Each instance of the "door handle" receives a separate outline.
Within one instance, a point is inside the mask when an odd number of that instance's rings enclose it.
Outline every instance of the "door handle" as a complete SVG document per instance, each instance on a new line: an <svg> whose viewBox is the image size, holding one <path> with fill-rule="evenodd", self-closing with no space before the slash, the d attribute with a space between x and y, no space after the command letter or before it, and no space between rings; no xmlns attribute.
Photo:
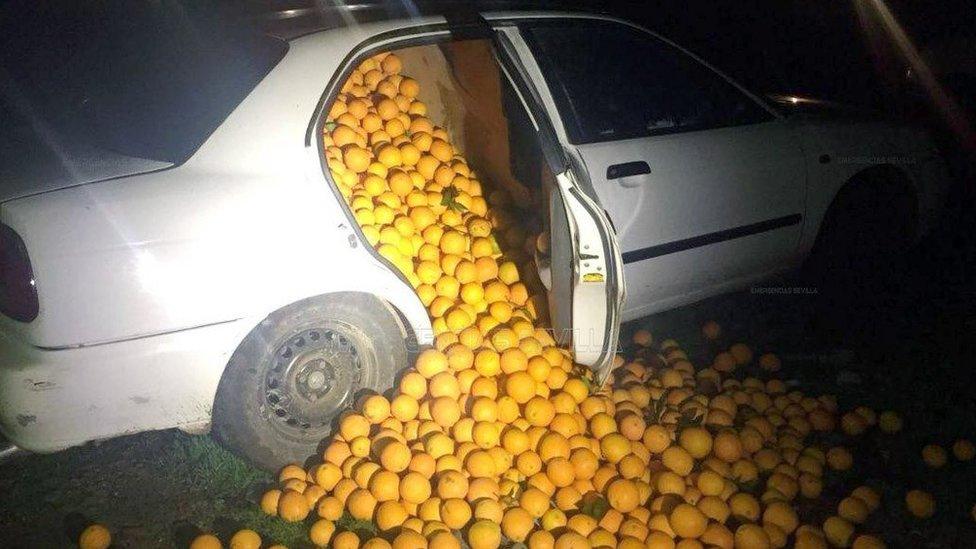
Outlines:
<svg viewBox="0 0 976 549"><path fill-rule="evenodd" d="M634 161L623 163L610 165L607 169L607 179L617 179L630 176L645 174L650 174L651 170L646 161Z"/></svg>

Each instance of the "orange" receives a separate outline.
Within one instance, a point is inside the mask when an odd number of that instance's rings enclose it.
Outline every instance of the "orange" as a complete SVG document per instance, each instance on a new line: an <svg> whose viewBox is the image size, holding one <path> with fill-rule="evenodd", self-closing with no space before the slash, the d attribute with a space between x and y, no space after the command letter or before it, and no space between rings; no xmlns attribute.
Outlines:
<svg viewBox="0 0 976 549"><path fill-rule="evenodd" d="M708 519L702 512L692 505L685 503L681 503L672 510L669 517L669 522L672 529L678 536L686 538L698 538L704 533L708 523Z"/></svg>
<svg viewBox="0 0 976 549"><path fill-rule="evenodd" d="M518 371L507 376L505 382L505 391L507 395L511 397L520 404L524 404L536 396L536 383L532 377L526 372L522 371Z"/></svg>
<svg viewBox="0 0 976 549"><path fill-rule="evenodd" d="M695 459L702 459L708 455L711 451L713 443L711 434L704 427L687 427L681 431L678 441L681 446Z"/></svg>
<svg viewBox="0 0 976 549"><path fill-rule="evenodd" d="M339 519L344 511L344 505L339 499L334 496L327 496L320 500L317 506L317 513L319 517L334 521Z"/></svg>
<svg viewBox="0 0 976 549"><path fill-rule="evenodd" d="M519 498L519 506L523 509L530 515L535 518L541 517L550 507L549 495L537 488L532 487L523 491Z"/></svg>
<svg viewBox="0 0 976 549"><path fill-rule="evenodd" d="M405 527L406 522L404 522L404 528L401 529L399 534L394 539L392 543L392 549L428 549L428 543L425 537L419 532L411 530Z"/></svg>
<svg viewBox="0 0 976 549"><path fill-rule="evenodd" d="M502 352L517 345L519 340L519 338L513 330L503 326L492 331L490 335L490 340L492 345L497 351ZM531 381L531 377L527 378Z"/></svg>
<svg viewBox="0 0 976 549"><path fill-rule="evenodd" d="M763 528L755 524L742 524L736 530L734 534L734 543L735 547L739 547L753 549L769 549L771 545L770 537Z"/></svg>
<svg viewBox="0 0 976 549"><path fill-rule="evenodd" d="M488 449L498 445L500 437L500 428L496 423L483 421L475 422L472 432L473 441L480 447L484 449Z"/></svg>
<svg viewBox="0 0 976 549"><path fill-rule="evenodd" d="M280 494L277 504L278 516L287 522L298 522L303 520L308 516L310 509L307 499L300 493L290 490L286 490Z"/></svg>
<svg viewBox="0 0 976 549"><path fill-rule="evenodd" d="M927 492L918 489L907 492L905 498L906 506L911 514L915 517L925 519L929 518L934 514L935 508L935 502L932 496Z"/></svg>
<svg viewBox="0 0 976 549"><path fill-rule="evenodd" d="M491 455L487 451L481 450L477 450L469 453L464 459L464 466L466 471L474 478L483 477L492 477L496 475L495 462Z"/></svg>
<svg viewBox="0 0 976 549"><path fill-rule="evenodd" d="M405 474L399 482L398 492L403 500L409 503L417 504L421 503L429 498L431 494L431 485L427 478L423 475L414 471L412 471Z"/></svg>
<svg viewBox="0 0 976 549"><path fill-rule="evenodd" d="M513 455L517 456L529 449L529 437L525 432L517 428L508 427L503 433L501 438L504 449Z"/></svg>
<svg viewBox="0 0 976 549"><path fill-rule="evenodd" d="M434 139L430 146L429 153L441 162L446 162L450 161L454 153L453 147L445 141L441 139Z"/></svg>
<svg viewBox="0 0 976 549"><path fill-rule="evenodd" d="M363 148L354 144L350 144L343 148L343 161L348 169L356 173L362 173L366 171L371 161L371 157L369 152Z"/></svg>
<svg viewBox="0 0 976 549"><path fill-rule="evenodd" d="M522 542L527 538L534 525L534 516L525 509L521 507L513 507L505 511L501 524L501 528L506 537L517 542Z"/></svg>
<svg viewBox="0 0 976 549"><path fill-rule="evenodd" d="M354 532L348 531L344 531L335 535L332 541L332 545L333 549L358 549L360 542L359 538Z"/></svg>
<svg viewBox="0 0 976 549"><path fill-rule="evenodd" d="M441 237L439 245L441 250L445 253L461 255L464 251L467 244L467 238L459 232L452 230L447 230Z"/></svg>
<svg viewBox="0 0 976 549"><path fill-rule="evenodd" d="M497 277L498 271L498 266L496 261L490 257L481 257L475 260L475 265L478 279L482 282L487 282ZM498 285L495 285L490 288L492 297L496 298L501 297L497 295L499 292L504 293ZM489 294L489 288L486 288L486 299ZM499 299L489 299L489 302L497 301Z"/></svg>
<svg viewBox="0 0 976 549"><path fill-rule="evenodd" d="M313 524L309 532L309 538L317 547L324 547L328 545L336 529L334 522L326 519L320 519ZM260 538L258 538L258 544L253 547L260 548ZM233 539L232 546L233 548Z"/></svg>
<svg viewBox="0 0 976 549"><path fill-rule="evenodd" d="M543 435L540 439L537 447L539 455L544 462L557 457L566 458L570 458L570 448L568 440L563 436L554 432L550 432Z"/></svg>
<svg viewBox="0 0 976 549"><path fill-rule="evenodd" d="M405 394L401 394L394 398L390 405L391 411L391 415L401 422L415 419L419 411L419 405L417 401L414 397Z"/></svg>
<svg viewBox="0 0 976 549"><path fill-rule="evenodd" d="M589 541L586 537L575 531L567 530L558 537L554 545L554 549L589 549L592 547ZM584 515L575 515L578 516L586 516Z"/></svg>
<svg viewBox="0 0 976 549"><path fill-rule="evenodd" d="M416 360L415 367L417 371L425 378L429 379L439 373L446 371L449 363L446 355L442 352L435 349L427 349L419 354Z"/></svg>
<svg viewBox="0 0 976 549"><path fill-rule="evenodd" d="M367 490L360 488L356 488L348 497L346 501L346 507L350 515L361 520L372 520L376 508L377 502L373 495Z"/></svg>
<svg viewBox="0 0 976 549"><path fill-rule="evenodd" d="M600 439L600 448L603 458L615 464L624 458L631 450L631 443L627 438L618 433L611 433ZM665 465L667 465L667 454L665 454ZM690 464L688 470L685 475L690 471Z"/></svg>
<svg viewBox="0 0 976 549"><path fill-rule="evenodd" d="M420 87L417 81L412 78L406 77L400 81L398 88L399 93L408 98L412 99L417 97L420 91Z"/></svg>
<svg viewBox="0 0 976 549"><path fill-rule="evenodd" d="M466 525L471 518L472 514L470 506L464 499L458 498L452 498L442 501L440 510L442 522L450 528L454 530L460 529Z"/></svg>
<svg viewBox="0 0 976 549"><path fill-rule="evenodd" d="M426 394L427 384L425 377L417 372L407 372L401 379L399 386L399 391L404 394L410 396L416 400L420 399Z"/></svg>
<svg viewBox="0 0 976 549"><path fill-rule="evenodd" d="M538 396L534 396L525 403L523 415L530 425L537 426L546 426L551 424L556 416L555 408L549 399ZM532 383L533 389L536 383Z"/></svg>
<svg viewBox="0 0 976 549"><path fill-rule="evenodd" d="M628 513L637 508L640 503L639 493L636 486L631 480L619 479L610 483L606 490L607 500L611 507L622 513Z"/></svg>
<svg viewBox="0 0 976 549"><path fill-rule="evenodd" d="M487 520L477 520L468 530L467 536L468 544L471 549L497 549L501 543L501 527L497 523Z"/></svg>
<svg viewBox="0 0 976 549"><path fill-rule="evenodd" d="M84 529L78 539L78 544L80 549L107 549L111 544L111 535L108 529L104 526L100 524L92 524ZM258 540L258 547L260 544L260 537Z"/></svg>
<svg viewBox="0 0 976 549"><path fill-rule="evenodd" d="M854 527L851 523L840 517L836 516L831 516L824 521L822 529L826 539L832 545L836 547L848 547L853 536L854 532Z"/></svg>
<svg viewBox="0 0 976 549"><path fill-rule="evenodd" d="M527 545L529 549L554 549L555 540L554 536L550 532L543 530L537 530L529 536Z"/></svg>
<svg viewBox="0 0 976 549"><path fill-rule="evenodd" d="M580 479L591 479L599 466L599 460L595 453L588 448L577 448L572 451L569 459L574 471L575 476Z"/></svg>
<svg viewBox="0 0 976 549"><path fill-rule="evenodd" d="M860 524L866 521L870 511L866 503L858 497L848 497L841 500L838 505L837 512L838 515L848 521L855 524Z"/></svg>
<svg viewBox="0 0 976 549"><path fill-rule="evenodd" d="M546 463L546 475L556 488L562 488L570 486L576 480L572 464L565 458L561 457L557 457L550 460Z"/></svg>
<svg viewBox="0 0 976 549"><path fill-rule="evenodd" d="M504 511L501 504L497 500L487 497L476 499L474 504L473 515L475 519L486 519L498 523L502 522Z"/></svg>
<svg viewBox="0 0 976 549"><path fill-rule="evenodd" d="M527 371L528 358L522 350L516 347L505 350L501 355L500 360L500 366L503 372L507 374L511 374L518 372Z"/></svg>
<svg viewBox="0 0 976 549"><path fill-rule="evenodd" d="M457 539L451 532L443 531L438 531L429 537L427 541L427 549L461 549L460 543Z"/></svg>
<svg viewBox="0 0 976 549"><path fill-rule="evenodd" d="M922 459L930 468L941 468L947 463L947 453L941 446L929 444L922 448Z"/></svg>
<svg viewBox="0 0 976 549"><path fill-rule="evenodd" d="M457 372L471 368L474 363L474 354L471 348L461 343L456 343L449 346L446 351L448 358L450 368Z"/></svg>
<svg viewBox="0 0 976 549"><path fill-rule="evenodd" d="M468 480L463 473L456 471L445 471L438 474L436 490L438 497L443 499L456 498L463 498L467 493L469 486Z"/></svg>
<svg viewBox="0 0 976 549"><path fill-rule="evenodd" d="M192 541L190 545L190 549L220 549L222 545L219 539L215 536L211 534L201 534Z"/></svg>
<svg viewBox="0 0 976 549"><path fill-rule="evenodd" d="M453 373L447 372L441 372L430 379L428 385L429 394L434 398L445 397L449 397L453 399L459 398L461 393L459 383L457 378Z"/></svg>
<svg viewBox="0 0 976 549"><path fill-rule="evenodd" d="M364 417L372 424L377 424L389 417L390 411L390 403L386 398L381 395L371 395L363 401L360 408Z"/></svg>
<svg viewBox="0 0 976 549"><path fill-rule="evenodd" d="M461 415L461 409L456 399L447 396L443 396L434 399L430 404L430 410L431 416L435 422L443 427L450 427L460 419Z"/></svg>
<svg viewBox="0 0 976 549"><path fill-rule="evenodd" d="M403 505L398 501L387 501L380 504L375 511L375 522L380 531L384 532L388 532L402 525L404 521L408 518L408 514Z"/></svg>
<svg viewBox="0 0 976 549"><path fill-rule="evenodd" d="M586 384L580 378L571 378L566 382L562 388L563 390L571 395L578 404L584 401L589 395L589 390Z"/></svg>
<svg viewBox="0 0 976 549"><path fill-rule="evenodd" d="M378 502L382 502L396 500L400 498L399 487L400 480L397 474L391 471L385 470L379 470L370 477L368 484L368 488Z"/></svg>
<svg viewBox="0 0 976 549"><path fill-rule="evenodd" d="M411 459L411 453L408 447L403 443L395 440L384 443L379 454L380 462L384 468L395 473L403 472L408 466Z"/></svg>
<svg viewBox="0 0 976 549"><path fill-rule="evenodd" d="M260 504L261 509L268 515L277 515L278 501L283 491L276 489L272 489L265 492L261 497Z"/></svg>
<svg viewBox="0 0 976 549"><path fill-rule="evenodd" d="M368 436L370 429L370 421L364 416L356 414L348 414L341 419L339 425L339 431L344 440L350 441L358 437Z"/></svg>
<svg viewBox="0 0 976 549"><path fill-rule="evenodd" d="M367 541L362 545L363 549L391 549L391 544L384 539L378 537L374 537Z"/></svg>
<svg viewBox="0 0 976 549"><path fill-rule="evenodd" d="M501 372L500 361L500 355L495 351L488 349L482 349L476 353L475 357L474 366L480 375L488 377L494 376Z"/></svg>
<svg viewBox="0 0 976 549"><path fill-rule="evenodd" d="M646 423L640 414L631 412L622 415L618 422L618 428L621 433L630 440L634 441L641 440L646 428Z"/></svg>
<svg viewBox="0 0 976 549"><path fill-rule="evenodd" d="M690 453L681 446L669 446L662 454L662 462L667 468L682 476L687 476L691 471L694 464L694 461Z"/></svg>

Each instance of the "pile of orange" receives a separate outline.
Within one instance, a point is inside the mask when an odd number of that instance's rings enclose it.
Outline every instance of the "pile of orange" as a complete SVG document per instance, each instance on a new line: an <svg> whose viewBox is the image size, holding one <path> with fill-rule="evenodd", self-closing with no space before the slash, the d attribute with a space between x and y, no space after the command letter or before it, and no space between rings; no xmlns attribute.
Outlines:
<svg viewBox="0 0 976 549"><path fill-rule="evenodd" d="M857 540L857 547L881 547L876 538L854 532L863 515L861 506L847 505L822 526L801 525L792 504L795 498L819 496L824 471L849 464L842 449L823 450L803 445L809 432L835 428L835 401L789 392L780 381L736 380L725 375L753 359L750 348L739 343L717 357L715 367L696 370L676 342L666 341L655 347L649 333L639 332L634 339L648 350L641 359L618 365L612 389L592 386L589 371L577 367L546 331L541 288L526 265L535 239L518 228L509 197L502 189L489 193L442 128L428 119L417 81L401 74L402 63L395 54L382 54L364 61L351 75L329 113L324 138L326 159L334 180L370 243L408 279L429 311L436 337L434 348L423 351L390 396L370 395L343 417L319 464L307 470L292 464L280 473L281 486L264 494L261 508L291 522L318 515L309 532L314 545L335 547L458 548L462 537L474 549L494 549L504 543L524 543L531 549L599 547L783 547L790 538L800 548ZM378 534L367 539L335 527L342 515L373 522ZM876 493L863 486L852 498L867 497L866 513L876 507ZM755 495L739 487L762 481L766 488ZM772 355L761 358L767 370L780 367Z"/></svg>
<svg viewBox="0 0 976 549"><path fill-rule="evenodd" d="M544 300L529 257L536 239L518 226L511 199L502 189L489 193L444 131L428 118L417 81L401 74L402 63L395 54L381 54L364 61L349 77L328 115L324 139L326 159L333 178L370 243L409 280L431 315L436 345L422 352L389 396L371 395L343 415L318 464L308 469L292 464L280 471L280 486L263 494L261 509L286 521L310 521L309 539L317 546L341 549L459 549L463 540L473 549L491 549L520 542L531 549L621 548L766 548L885 547L861 525L879 507L879 493L860 485L838 504L836 513L821 524L802 524L796 502L820 497L824 475L852 468L853 456L844 447L822 448L808 443L811 433L839 429L859 433L879 422L874 411L862 407L839 418L834 398L790 391L781 380L733 377L735 370L754 361L752 349L740 343L717 355L711 367L696 368L676 341L655 342L649 331L636 332L637 358L620 359L609 386L599 387L547 333ZM910 492L907 506L921 517L932 512L931 496ZM375 534L340 529L343 516L373 523ZM767 373L780 369L780 359L769 353L756 360ZM707 340L719 338L721 326L711 321L702 330ZM892 428L898 417L882 414L882 428Z"/></svg>

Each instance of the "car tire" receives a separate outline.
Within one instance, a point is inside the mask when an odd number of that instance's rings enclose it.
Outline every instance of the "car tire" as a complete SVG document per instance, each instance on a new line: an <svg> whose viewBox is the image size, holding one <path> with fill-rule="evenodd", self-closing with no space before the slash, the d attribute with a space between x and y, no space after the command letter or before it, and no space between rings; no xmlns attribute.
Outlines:
<svg viewBox="0 0 976 549"><path fill-rule="evenodd" d="M376 297L366 294L343 293L316 298L290 305L270 315L248 334L231 357L219 385L213 411L214 437L224 445L265 470L275 470L287 463L302 463L317 458L343 410L347 409L363 394L385 392L391 388L397 373L407 365L408 356L407 339L396 313Z"/></svg>
<svg viewBox="0 0 976 549"><path fill-rule="evenodd" d="M819 234L804 269L809 279L825 285L827 289L862 286L873 282L888 271L891 263L909 250L915 236L917 213L916 199L910 186L885 170L860 174L838 193L824 217Z"/></svg>

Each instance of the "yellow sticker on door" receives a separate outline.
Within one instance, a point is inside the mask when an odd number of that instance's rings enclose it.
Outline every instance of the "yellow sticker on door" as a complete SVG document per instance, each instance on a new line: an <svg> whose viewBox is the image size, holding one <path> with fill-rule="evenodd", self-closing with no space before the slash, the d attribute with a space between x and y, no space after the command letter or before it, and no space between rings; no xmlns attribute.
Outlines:
<svg viewBox="0 0 976 549"><path fill-rule="evenodd" d="M603 282L605 279L603 273L592 272L594 273L585 273L583 276L583 282Z"/></svg>

